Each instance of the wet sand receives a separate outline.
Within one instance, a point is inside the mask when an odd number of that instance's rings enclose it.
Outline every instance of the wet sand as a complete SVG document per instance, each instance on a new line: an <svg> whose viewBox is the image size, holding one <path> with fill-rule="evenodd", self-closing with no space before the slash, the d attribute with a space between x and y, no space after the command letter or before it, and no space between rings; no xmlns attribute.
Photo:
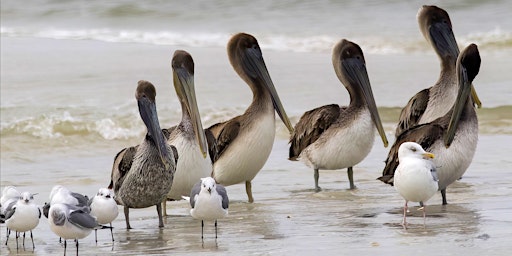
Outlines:
<svg viewBox="0 0 512 256"><path fill-rule="evenodd" d="M349 191L346 170L320 171L320 185L324 190L316 194L313 190L313 172L300 162L286 161L287 145L285 140L278 140L267 163L252 183L255 203L247 204L244 185L235 185L227 188L231 201L228 217L218 221L219 234L216 240L213 222L205 222L205 236L202 242L200 221L192 219L189 214L189 206L186 201L172 202L167 205L171 215L166 218L164 228L159 230L155 207L130 210L133 230L125 230L124 216L122 212L113 224L115 240L113 244L108 230L99 230L97 245L92 234L80 241L80 255L139 255L143 254L160 255L197 255L201 254L228 255L335 255L350 253L362 255L508 255L511 249L512 227L511 209L512 203L512 178L509 174L512 164L509 158L510 144L511 136L493 135L482 135L472 164L462 179L449 187L447 193L449 205L441 206L441 197L438 193L428 202L426 228L417 206L412 207L408 220L409 228L405 231L401 225L403 201L394 189L376 180L383 166L382 159L388 152L377 139L371 153L354 171L357 190ZM43 204L53 184L63 184L76 191L93 196L99 186L106 185L108 177L104 167L111 157L107 156L89 160L92 164L91 170L74 179L67 177L58 171L52 173L53 183L24 175L18 188L30 187L31 191L41 193L35 197L38 203ZM34 232L36 248L33 253L30 247L30 239L26 241L26 250L20 250L17 255L62 255L63 247L58 241L58 237L50 231L47 221L44 216ZM5 247L5 227L0 225L1 255L16 255L16 244L13 234ZM68 241L68 255L74 255L74 243Z"/></svg>

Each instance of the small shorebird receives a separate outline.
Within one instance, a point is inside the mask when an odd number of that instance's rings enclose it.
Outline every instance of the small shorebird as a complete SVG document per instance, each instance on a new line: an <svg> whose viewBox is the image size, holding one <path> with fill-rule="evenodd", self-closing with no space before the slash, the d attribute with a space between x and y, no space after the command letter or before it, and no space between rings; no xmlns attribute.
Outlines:
<svg viewBox="0 0 512 256"><path fill-rule="evenodd" d="M168 134L167 143L175 146L180 156L178 160L173 182L172 186L166 198L163 202L163 215L167 217L166 204L167 199L174 200L181 200L183 196L188 196L196 181L203 177L211 176L212 170L212 163L207 151L208 148L196 100L194 84L194 63L191 55L187 51L176 50L172 59L173 78L175 90L181 104L182 114L181 122L177 125L166 130Z"/></svg>
<svg viewBox="0 0 512 256"><path fill-rule="evenodd" d="M421 32L434 49L440 61L440 74L437 82L432 87L422 90L413 96L402 110L400 116L395 135L397 137L404 131L418 124L429 123L436 119L445 115L453 105L457 98L458 85L457 85L456 62L459 54L459 50L452 28L452 24L448 14L446 11L436 6L429 6L425 5L418 11L417 18ZM472 85L471 90L474 102L480 107L481 103Z"/></svg>
<svg viewBox="0 0 512 256"><path fill-rule="evenodd" d="M426 221L426 207L425 202L431 198L438 190L438 178L435 166L431 159L434 158L434 155L425 151L420 145L414 142L405 142L400 145L398 152L398 157L400 162L396 170L394 177L394 184L395 188L398 192L405 200L403 215L403 225L405 229L407 228L406 215L409 201L416 202L424 202L422 207L424 222L424 228Z"/></svg>
<svg viewBox="0 0 512 256"><path fill-rule="evenodd" d="M475 152L478 140L478 121L471 95L471 83L478 73L480 68L481 61L478 49L475 44L471 44L458 56L456 71L458 76L459 89L457 99L448 113L432 122L415 126L401 133L390 150L386 161L386 165L383 171L383 175L377 179L393 186L394 178L394 173L399 163L398 154L399 147L403 142L412 141L421 145L426 151L431 152L436 155L434 162L437 167L437 172L439 179L439 189L442 195L443 206L447 204L446 195L446 188L451 184L462 176L471 163Z"/></svg>
<svg viewBox="0 0 512 256"><path fill-rule="evenodd" d="M244 33L240 33L233 36L228 43L227 50L230 62L237 73L249 86L253 93L253 101L243 114L221 123L215 124L206 129L216 138L213 143L209 141L209 151L214 163L212 177L220 184L227 186L245 182L249 202L253 202L252 189L252 181L268 159L275 139L275 110L291 134L293 128L283 107L266 67L260 47L256 39L251 35Z"/></svg>
<svg viewBox="0 0 512 256"><path fill-rule="evenodd" d="M23 233L23 249L25 246L25 232L30 231L30 236L32 241L33 249L35 248L32 231L39 223L41 215L41 211L37 205L34 202L33 194L29 192L22 192L20 198L16 201L12 201L7 205L5 207L4 213L5 215L2 219L2 223L5 222L8 230L7 235L6 246L8 241L11 230L14 230L16 233L16 244L18 250L18 238L22 231Z"/></svg>
<svg viewBox="0 0 512 256"><path fill-rule="evenodd" d="M112 227L112 223L118 215L118 207L116 202L114 199L114 193L110 189L106 188L100 188L97 194L89 201L89 205L91 210L91 215L94 216L99 224L102 225L110 224L110 229L112 238L112 242L114 242ZM95 240L97 244L97 231L95 228Z"/></svg>
<svg viewBox="0 0 512 256"><path fill-rule="evenodd" d="M168 144L159 124L155 103L156 91L154 85L147 81L140 80L138 84L135 95L138 105L140 115L147 129L147 132L141 144L121 150L115 157L111 175L111 182L108 188L113 190L116 196L115 199L117 203L124 206L124 211L127 230L131 228L129 221L129 208L144 208L152 206L156 206L159 222L159 227L164 227L162 216L161 203L165 198L171 188L178 158L178 155L175 147Z"/></svg>
<svg viewBox="0 0 512 256"><path fill-rule="evenodd" d="M222 185L216 183L214 179L210 177L202 178L200 179L202 180L195 184L190 193L190 204L192 208L190 211L191 216L196 219L200 219L202 228L201 237L203 240L204 221L215 221L215 238L217 238L217 219L224 218L228 213L229 201L226 190Z"/></svg>
<svg viewBox="0 0 512 256"><path fill-rule="evenodd" d="M347 40L343 39L334 46L332 54L332 59L335 72L339 79L345 86L350 95L350 105L342 107L336 104L326 105L306 112L295 126L295 130L290 139L289 159L294 161L301 160L308 166L314 169L315 191L321 190L318 184L319 174L319 169L331 170L336 169L348 168L348 177L351 189L355 188L353 180L353 166L362 161L368 154L373 146L376 127L386 148L388 144L377 109L367 73L365 60L361 48L356 44Z"/></svg>
<svg viewBox="0 0 512 256"><path fill-rule="evenodd" d="M71 239L75 240L76 248L76 255L78 255L79 244L78 240L87 237L93 229L102 228L97 222L95 218L90 214L87 206L78 207L74 205L59 203L55 203L50 206L48 220L51 230L57 235L64 240L64 255L66 254L67 244L67 239Z"/></svg>

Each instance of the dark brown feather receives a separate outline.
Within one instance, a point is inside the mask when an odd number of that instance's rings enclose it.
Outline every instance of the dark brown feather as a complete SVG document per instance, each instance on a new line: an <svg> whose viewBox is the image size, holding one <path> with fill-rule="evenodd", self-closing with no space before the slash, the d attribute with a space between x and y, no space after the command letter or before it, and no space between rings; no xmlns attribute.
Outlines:
<svg viewBox="0 0 512 256"><path fill-rule="evenodd" d="M402 132L407 130L412 127L416 126L425 111L426 110L429 98L429 89L424 89L416 94L411 98L407 104L401 111L399 120L394 137L398 137Z"/></svg>
<svg viewBox="0 0 512 256"><path fill-rule="evenodd" d="M398 157L398 150L400 145L404 142L410 141L415 142L419 144L428 152L435 141L441 139L446 130L447 122L444 120L447 119L442 117L435 120L431 123L423 124L415 126L401 133L393 145L390 149L388 156L385 162L386 164L381 177L377 178L386 184L393 185L393 181L394 173L399 164Z"/></svg>
<svg viewBox="0 0 512 256"><path fill-rule="evenodd" d="M326 130L340 117L340 106L336 104L330 104L313 109L303 114L299 121L295 126L295 130L290 139L289 160L296 161L301 152L308 146L315 142L322 134Z"/></svg>

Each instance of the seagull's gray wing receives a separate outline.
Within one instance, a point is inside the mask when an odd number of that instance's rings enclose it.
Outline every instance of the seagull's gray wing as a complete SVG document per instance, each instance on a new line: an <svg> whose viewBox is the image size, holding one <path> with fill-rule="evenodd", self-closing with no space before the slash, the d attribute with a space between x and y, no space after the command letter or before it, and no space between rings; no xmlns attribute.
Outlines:
<svg viewBox="0 0 512 256"><path fill-rule="evenodd" d="M78 206L88 206L89 202L89 200L88 196L73 192L72 191L71 195L78 200Z"/></svg>
<svg viewBox="0 0 512 256"><path fill-rule="evenodd" d="M11 200L8 204L6 208L5 207L4 216L5 220L9 219L14 214L16 209L15 204L16 206L17 201L13 200Z"/></svg>
<svg viewBox="0 0 512 256"><path fill-rule="evenodd" d="M193 209L195 206L195 196L199 194L201 190L201 181L199 181L199 182L195 184L191 190L190 199L190 204Z"/></svg>
<svg viewBox="0 0 512 256"><path fill-rule="evenodd" d="M228 209L229 203L229 201L226 189L225 188L225 187L219 184L217 184L216 187L217 192L222 198L222 205L223 209Z"/></svg>
<svg viewBox="0 0 512 256"><path fill-rule="evenodd" d="M85 208L87 207L82 207L75 210L71 210L68 220L71 224L84 228L88 228L90 229L94 228L98 226L98 224L95 218L88 213Z"/></svg>

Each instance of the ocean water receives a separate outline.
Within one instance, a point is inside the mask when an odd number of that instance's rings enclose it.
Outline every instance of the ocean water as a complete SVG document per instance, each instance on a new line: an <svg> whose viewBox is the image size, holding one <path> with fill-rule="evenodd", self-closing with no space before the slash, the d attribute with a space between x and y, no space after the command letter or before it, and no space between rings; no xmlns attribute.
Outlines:
<svg viewBox="0 0 512 256"><path fill-rule="evenodd" d="M14 185L40 194L35 198L43 205L53 184L62 184L80 192L92 195L101 187L108 185L113 158L120 149L139 143L145 131L139 116L134 96L137 80L150 80L157 88L157 105L161 126L166 127L179 123L181 110L172 85L170 61L175 50L182 49L191 52L195 62L195 82L199 108L205 127L242 113L251 101L251 91L232 69L226 55L226 42L236 32L248 32L258 39L269 71L285 108L294 124L306 110L330 103L348 104L348 94L335 75L331 61L331 47L343 37L358 43L364 51L371 84L388 137L391 142L400 110L414 93L434 84L439 74L438 58L417 28L416 13L423 3L418 1L129 1L15 1L1 0L0 117L0 186ZM384 254L392 253L395 245L404 252L420 252L429 248L426 244L416 250L404 245L417 245L419 237L425 237L429 242L439 244L451 254L462 248L486 248L499 254L512 248L487 244L483 241L496 244L512 236L509 213L512 205L512 180L506 175L512 168L508 153L512 144L512 26L511 1L460 1L430 1L448 11L460 49L471 43L477 43L482 57L482 68L474 82L484 108L478 109L480 140L474 160L464 177L447 196L455 201L448 209L439 206L440 198L432 198L434 228L418 233L406 233L392 223L399 222L401 199L392 188L375 181L382 168L387 151L377 139L372 152L356 169L355 179L359 189L355 192L346 191L345 171L321 171L321 186L328 189L324 192L313 194L312 171L301 165L287 161L287 129L279 122L274 151L253 185L255 206L246 205L243 186L236 185L227 189L234 201L231 217L226 220L225 237L214 245L186 239L197 236L196 223L189 219L187 205L179 202L171 207L174 216L167 221L173 228L158 232L153 209L133 211L143 229L142 241L149 240L155 253L215 251L220 254L310 254L309 243L301 244L301 238L319 242L327 255L341 249L340 243L353 243L352 252L364 248L385 248ZM146 247L123 228L124 216L118 216L114 254L142 253ZM36 229L36 255L52 255L62 251L43 219ZM95 248L91 254L109 253L110 245L104 242L97 248L89 236L81 248ZM447 230L442 229L458 220L457 212L463 216L472 229L460 231L464 225L459 223ZM296 200L318 205L317 211L308 212ZM319 234L299 229L294 225L311 225L318 228ZM2 241L1 253L14 253L11 241L6 247ZM365 219L360 227L351 223L352 217ZM330 208L337 203L350 205L348 214L344 208ZM252 227L244 237L239 234L245 225ZM344 232L367 238L351 239ZM178 230L186 238L180 238L172 230ZM258 220L267 224L258 230ZM455 231L453 240L445 237ZM336 218L323 223L330 216Z"/></svg>

